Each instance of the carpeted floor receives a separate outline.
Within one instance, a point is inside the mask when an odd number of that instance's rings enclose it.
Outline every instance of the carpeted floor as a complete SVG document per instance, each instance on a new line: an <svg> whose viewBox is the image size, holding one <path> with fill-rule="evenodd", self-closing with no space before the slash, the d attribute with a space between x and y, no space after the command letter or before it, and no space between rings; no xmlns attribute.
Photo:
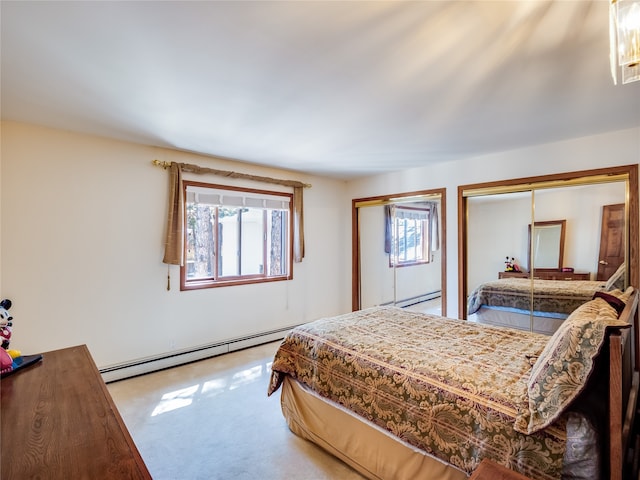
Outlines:
<svg viewBox="0 0 640 480"><path fill-rule="evenodd" d="M364 478L346 465L312 444L295 436L289 430L280 410L280 391L268 398L266 394L271 363L279 341L179 367L109 384L108 388L154 480L178 479L183 480L207 479L306 480L339 479L358 480Z"/></svg>

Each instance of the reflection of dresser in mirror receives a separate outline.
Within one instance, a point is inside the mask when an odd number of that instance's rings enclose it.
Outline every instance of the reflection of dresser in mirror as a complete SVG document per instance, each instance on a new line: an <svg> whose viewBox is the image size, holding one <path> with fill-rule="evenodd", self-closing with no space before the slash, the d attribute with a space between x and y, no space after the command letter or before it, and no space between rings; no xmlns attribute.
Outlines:
<svg viewBox="0 0 640 480"><path fill-rule="evenodd" d="M545 270L543 271L538 271L534 272L534 279L549 280L590 280L590 272L565 272L559 271ZM527 272L499 272L498 277L499 279L508 278L530 278L530 274Z"/></svg>

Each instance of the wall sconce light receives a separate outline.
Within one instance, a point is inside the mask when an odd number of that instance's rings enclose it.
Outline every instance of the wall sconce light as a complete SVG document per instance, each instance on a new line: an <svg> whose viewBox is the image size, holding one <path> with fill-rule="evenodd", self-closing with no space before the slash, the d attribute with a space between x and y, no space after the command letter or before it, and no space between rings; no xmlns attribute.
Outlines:
<svg viewBox="0 0 640 480"><path fill-rule="evenodd" d="M622 84L640 80L640 0L611 0L610 7L610 55L611 71L614 83L617 84L618 72L621 74Z"/></svg>

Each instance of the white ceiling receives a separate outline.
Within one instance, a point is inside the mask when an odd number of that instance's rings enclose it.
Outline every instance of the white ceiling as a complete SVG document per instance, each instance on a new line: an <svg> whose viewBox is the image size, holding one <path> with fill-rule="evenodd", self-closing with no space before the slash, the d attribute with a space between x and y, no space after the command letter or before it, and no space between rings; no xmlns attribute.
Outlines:
<svg viewBox="0 0 640 480"><path fill-rule="evenodd" d="M609 65L608 1L381 1L93 2L19 2L1 1L1 119L19 121L335 177L348 178L423 165L609 131L640 126L640 83L613 86Z"/></svg>

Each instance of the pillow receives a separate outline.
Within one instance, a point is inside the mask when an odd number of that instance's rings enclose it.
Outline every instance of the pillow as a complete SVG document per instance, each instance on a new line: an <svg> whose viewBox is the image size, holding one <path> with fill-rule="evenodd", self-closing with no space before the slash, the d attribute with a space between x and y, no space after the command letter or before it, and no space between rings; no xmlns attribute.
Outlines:
<svg viewBox="0 0 640 480"><path fill-rule="evenodd" d="M615 309L618 317L620 316L626 305L626 302L622 300L616 296L606 292L602 291L596 291L593 296L593 298L601 298L607 302L611 306Z"/></svg>
<svg viewBox="0 0 640 480"><path fill-rule="evenodd" d="M562 324L550 339L533 366L527 385L528 408L524 408L518 413L514 426L514 430L527 434L532 434L546 427L558 419L567 407L584 389L594 366L594 359L600 351L605 341L607 328L630 328L631 325L618 319L617 311L603 298L595 298L577 308ZM626 293L618 291L615 293L624 299Z"/></svg>
<svg viewBox="0 0 640 480"><path fill-rule="evenodd" d="M626 304L630 298L634 291L634 287L630 286L624 291L623 291L619 289L615 289L607 292L608 294L616 297L621 300Z"/></svg>
<svg viewBox="0 0 640 480"><path fill-rule="evenodd" d="M626 266L625 262L618 267L618 268L611 276L607 281L605 285L605 290L608 291L614 289L620 289L624 288L625 274Z"/></svg>

